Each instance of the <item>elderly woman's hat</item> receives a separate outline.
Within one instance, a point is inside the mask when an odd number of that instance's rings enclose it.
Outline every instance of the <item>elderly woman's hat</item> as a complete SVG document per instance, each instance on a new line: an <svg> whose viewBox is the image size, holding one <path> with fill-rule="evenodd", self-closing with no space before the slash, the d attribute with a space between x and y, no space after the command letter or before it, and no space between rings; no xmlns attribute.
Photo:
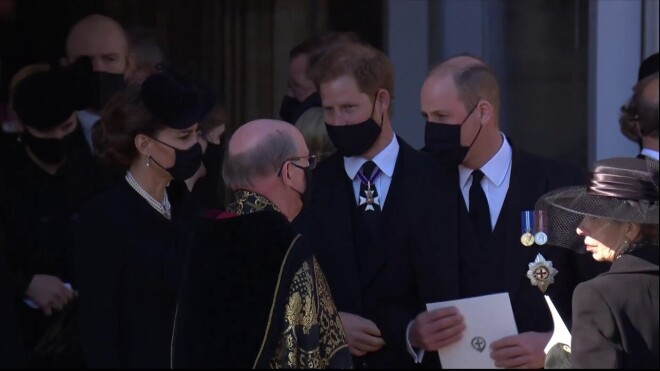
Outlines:
<svg viewBox="0 0 660 371"><path fill-rule="evenodd" d="M635 158L611 158L596 162L593 169L589 185L585 187L568 187L559 189L543 195L536 203L536 210L544 215L547 227L548 244L571 248L584 253L584 246L576 233L576 229L585 217L592 217L619 222L629 222L637 224L659 224L658 162L654 160L647 160Z"/></svg>

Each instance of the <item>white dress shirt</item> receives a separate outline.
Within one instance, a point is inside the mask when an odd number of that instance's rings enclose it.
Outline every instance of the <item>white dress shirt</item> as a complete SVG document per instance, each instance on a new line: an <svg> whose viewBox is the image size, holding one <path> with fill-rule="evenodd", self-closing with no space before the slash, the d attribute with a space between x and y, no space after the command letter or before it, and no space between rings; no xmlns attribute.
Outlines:
<svg viewBox="0 0 660 371"><path fill-rule="evenodd" d="M494 230L507 193L510 181L512 157L512 148L502 133L503 142L497 153L483 166L480 169L484 174L481 184L488 202L490 212L492 229ZM470 210L469 199L469 191L472 184L472 170L459 164L459 184L467 210Z"/></svg>
<svg viewBox="0 0 660 371"><path fill-rule="evenodd" d="M659 152L651 149L645 148L643 148L640 154L644 156L652 158L656 160L659 160Z"/></svg>
<svg viewBox="0 0 660 371"><path fill-rule="evenodd" d="M372 160L382 172L375 181L373 185L375 186L377 194L379 198L381 210L383 210L388 192L391 182L399 150L399 145L395 135L393 135L392 139L388 145L372 159ZM356 203L359 203L359 193L361 181L357 175L363 164L369 160L358 156L352 157L344 157L344 165L346 173L353 182L353 186Z"/></svg>
<svg viewBox="0 0 660 371"><path fill-rule="evenodd" d="M92 138L92 128L95 123L100 119L100 116L96 114L86 110L81 110L76 113L79 122L80 122L83 132L85 138L92 153L93 153L94 149Z"/></svg>
<svg viewBox="0 0 660 371"><path fill-rule="evenodd" d="M494 230L500 213L509 187L510 181L512 158L512 149L505 136L501 134L503 141L501 146L497 153L480 169L484 174L481 184L487 199L491 216L491 225ZM459 164L459 185L467 208L469 211L469 190L472 184L472 170ZM421 363L425 352L424 350L414 350L410 342L410 331L414 320L409 322L406 332L406 341L408 353L413 357L415 363Z"/></svg>

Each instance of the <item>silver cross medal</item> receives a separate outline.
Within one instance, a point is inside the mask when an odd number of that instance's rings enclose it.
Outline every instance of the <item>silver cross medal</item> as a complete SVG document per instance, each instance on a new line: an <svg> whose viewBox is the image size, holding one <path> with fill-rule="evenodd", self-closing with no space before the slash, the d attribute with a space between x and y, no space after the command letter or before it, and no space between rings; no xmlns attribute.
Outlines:
<svg viewBox="0 0 660 371"><path fill-rule="evenodd" d="M360 196L359 199L360 198L359 206L366 204L365 210L367 211L372 210L370 211L375 211L373 205L377 205L380 206L379 200L379 196L373 197L374 190L371 189L371 183L367 181L367 188L365 191L365 197Z"/></svg>

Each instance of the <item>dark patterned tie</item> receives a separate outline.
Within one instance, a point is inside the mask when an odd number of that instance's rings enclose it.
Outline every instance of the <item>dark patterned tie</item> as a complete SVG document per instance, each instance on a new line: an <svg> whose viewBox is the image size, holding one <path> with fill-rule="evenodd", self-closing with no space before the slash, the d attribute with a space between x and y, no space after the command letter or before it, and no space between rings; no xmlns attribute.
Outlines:
<svg viewBox="0 0 660 371"><path fill-rule="evenodd" d="M359 193L358 206L372 237L376 235L377 232L378 222L381 212L380 201L374 182L381 173L373 161L366 161L358 173L358 177L361 181Z"/></svg>
<svg viewBox="0 0 660 371"><path fill-rule="evenodd" d="M492 233L490 211L487 199L484 191L481 185L481 181L485 175L479 170L472 171L472 184L469 191L469 214L474 223L477 232L482 242L488 241Z"/></svg>

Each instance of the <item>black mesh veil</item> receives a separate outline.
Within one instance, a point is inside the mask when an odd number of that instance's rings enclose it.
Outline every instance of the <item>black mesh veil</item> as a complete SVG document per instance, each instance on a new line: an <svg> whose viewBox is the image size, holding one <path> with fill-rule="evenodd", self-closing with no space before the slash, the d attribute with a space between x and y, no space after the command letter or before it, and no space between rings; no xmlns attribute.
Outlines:
<svg viewBox="0 0 660 371"><path fill-rule="evenodd" d="M644 225L657 225L659 221L658 182L658 161L631 158L616 158L599 161L594 167L591 183L588 187L566 187L548 193L540 197L534 209L543 211L546 216L547 244L568 248L581 253L585 253L584 238L577 235L576 229L585 218L596 218L598 228L606 228L613 223L627 222Z"/></svg>

